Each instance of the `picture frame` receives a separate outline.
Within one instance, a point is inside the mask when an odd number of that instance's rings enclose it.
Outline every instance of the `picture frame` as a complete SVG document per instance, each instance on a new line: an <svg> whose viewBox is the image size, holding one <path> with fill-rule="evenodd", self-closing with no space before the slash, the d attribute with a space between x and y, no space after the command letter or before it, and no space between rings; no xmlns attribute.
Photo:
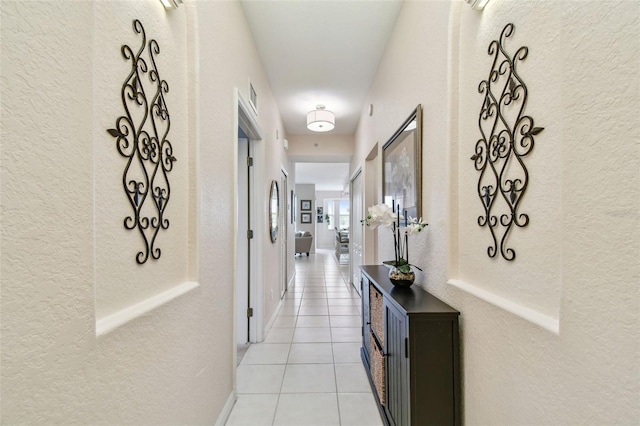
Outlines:
<svg viewBox="0 0 640 426"><path fill-rule="evenodd" d="M312 214L310 213L301 213L301 223L306 224L312 223Z"/></svg>
<svg viewBox="0 0 640 426"><path fill-rule="evenodd" d="M416 218L421 217L422 211L422 111L420 103L384 145L382 151L382 160L383 164L382 177L383 200L387 205L401 209L401 215L406 210L407 215Z"/></svg>
<svg viewBox="0 0 640 426"><path fill-rule="evenodd" d="M311 200L301 200L301 211L310 211L311 209L312 204Z"/></svg>

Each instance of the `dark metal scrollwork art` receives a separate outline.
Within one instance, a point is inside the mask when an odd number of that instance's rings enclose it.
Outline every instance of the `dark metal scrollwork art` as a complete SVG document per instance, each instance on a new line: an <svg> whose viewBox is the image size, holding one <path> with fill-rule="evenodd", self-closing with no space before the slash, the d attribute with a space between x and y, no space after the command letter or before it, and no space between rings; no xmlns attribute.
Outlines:
<svg viewBox="0 0 640 426"><path fill-rule="evenodd" d="M529 216L519 211L520 203L528 186L529 176L523 158L530 153L534 145L534 136L541 132L544 128L534 126L533 118L523 114L528 94L527 88L516 70L518 63L528 56L528 48L523 46L518 49L512 58L505 49L505 41L514 33L514 25L510 23L505 26L498 40L493 40L489 45L488 54L493 57L493 63L488 78L480 82L478 90L484 97L478 121L481 135L475 146L475 152L471 159L480 175L478 180L477 191L485 213L478 217L478 226L489 228L493 242L487 249L488 256L492 258L499 252L504 259L511 261L515 259L516 253L514 249L507 247L506 240L513 227L525 227L529 222Z"/></svg>
<svg viewBox="0 0 640 426"><path fill-rule="evenodd" d="M159 259L162 251L156 247L156 239L160 230L169 228L169 220L164 216L170 197L170 188L168 176L176 159L173 155L173 147L167 138L170 128L170 118L164 96L169 90L168 83L160 77L156 63L156 57L160 52L160 48L156 40L151 40L147 45L145 32L140 20L133 20L133 30L142 37L141 44L136 54L128 45L122 45L121 52L125 60L130 61L131 69L121 89L121 96L125 114L117 118L115 128L106 130L115 138L118 152L127 159L123 175L123 188L133 210L132 215L124 217L124 227L129 230L138 230L144 242L144 247L136 256L137 263L143 264L150 258ZM149 63L142 57L147 47ZM146 91L153 94L150 98Z"/></svg>

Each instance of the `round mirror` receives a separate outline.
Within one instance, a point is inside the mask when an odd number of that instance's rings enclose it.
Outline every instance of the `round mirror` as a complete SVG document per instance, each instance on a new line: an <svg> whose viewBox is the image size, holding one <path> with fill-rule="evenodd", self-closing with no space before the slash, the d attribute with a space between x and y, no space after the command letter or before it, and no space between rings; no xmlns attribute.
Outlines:
<svg viewBox="0 0 640 426"><path fill-rule="evenodd" d="M279 206L279 193L278 182L273 179L270 190L269 213L270 234L272 243L276 242L278 235L278 228Z"/></svg>

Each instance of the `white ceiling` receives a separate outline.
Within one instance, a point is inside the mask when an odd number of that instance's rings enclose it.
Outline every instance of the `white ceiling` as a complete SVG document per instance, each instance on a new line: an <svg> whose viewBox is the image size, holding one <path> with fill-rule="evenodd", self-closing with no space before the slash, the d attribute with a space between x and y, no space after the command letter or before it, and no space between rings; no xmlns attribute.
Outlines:
<svg viewBox="0 0 640 426"><path fill-rule="evenodd" d="M365 100L403 0L242 0L242 6L271 85L287 134L301 134L312 133L306 129L306 114L320 104L336 114L336 126L332 134L354 134Z"/></svg>
<svg viewBox="0 0 640 426"><path fill-rule="evenodd" d="M321 103L336 114L336 128L328 134L354 134L368 92L394 25L403 0L240 0L260 56L267 73L287 134L313 134L306 127L306 114ZM349 163L327 163L297 162L296 167L296 183L314 183L318 191L343 191L349 181Z"/></svg>

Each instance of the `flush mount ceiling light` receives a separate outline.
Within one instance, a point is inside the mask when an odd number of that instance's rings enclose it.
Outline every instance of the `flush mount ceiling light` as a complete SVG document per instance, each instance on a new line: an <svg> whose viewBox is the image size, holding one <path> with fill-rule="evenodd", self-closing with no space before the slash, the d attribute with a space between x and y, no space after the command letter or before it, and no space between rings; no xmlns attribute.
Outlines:
<svg viewBox="0 0 640 426"><path fill-rule="evenodd" d="M319 132L325 132L333 130L335 126L335 117L333 112L325 110L325 105L317 105L315 110L312 111L307 114L307 128L312 131Z"/></svg>

